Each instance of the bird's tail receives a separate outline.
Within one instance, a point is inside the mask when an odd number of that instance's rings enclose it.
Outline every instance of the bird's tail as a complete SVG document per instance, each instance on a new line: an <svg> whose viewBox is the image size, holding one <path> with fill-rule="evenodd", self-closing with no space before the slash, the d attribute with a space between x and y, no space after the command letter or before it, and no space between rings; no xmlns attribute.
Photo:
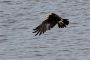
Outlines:
<svg viewBox="0 0 90 60"><path fill-rule="evenodd" d="M58 26L59 28L63 28L67 26L69 23L68 19L63 19L58 22Z"/></svg>

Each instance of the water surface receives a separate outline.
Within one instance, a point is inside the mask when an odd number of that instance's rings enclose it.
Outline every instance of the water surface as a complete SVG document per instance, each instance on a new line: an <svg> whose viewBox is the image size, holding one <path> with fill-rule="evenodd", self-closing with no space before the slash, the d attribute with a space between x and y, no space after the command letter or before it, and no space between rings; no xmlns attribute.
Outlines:
<svg viewBox="0 0 90 60"><path fill-rule="evenodd" d="M47 0L0 0L0 60L90 60L90 0L49 0L51 1ZM33 31L32 29L34 28L47 18L48 15L52 13L53 12L64 18L68 18L70 22L70 23L67 28L61 29L59 29L56 25L52 30L48 31L44 34L40 36L34 36Z"/></svg>

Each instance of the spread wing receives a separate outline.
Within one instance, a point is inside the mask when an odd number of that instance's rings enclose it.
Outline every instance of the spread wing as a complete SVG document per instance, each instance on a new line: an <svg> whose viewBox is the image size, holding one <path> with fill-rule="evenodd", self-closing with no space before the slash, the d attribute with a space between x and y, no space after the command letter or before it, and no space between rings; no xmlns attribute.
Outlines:
<svg viewBox="0 0 90 60"><path fill-rule="evenodd" d="M32 33L36 33L35 36L39 34L40 35L48 30L49 30L55 26L57 24L55 23L53 24L48 22L47 20L46 20L41 23L43 24L41 24L34 29L33 28L34 32Z"/></svg>

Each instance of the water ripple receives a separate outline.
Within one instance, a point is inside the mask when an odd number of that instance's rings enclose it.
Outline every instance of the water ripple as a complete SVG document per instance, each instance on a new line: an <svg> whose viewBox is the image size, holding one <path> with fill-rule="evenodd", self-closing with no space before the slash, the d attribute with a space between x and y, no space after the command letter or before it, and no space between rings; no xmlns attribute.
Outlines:
<svg viewBox="0 0 90 60"><path fill-rule="evenodd" d="M6 59L11 60L15 59L15 60L19 59L20 60L27 60L28 57L28 60L64 60L90 60L90 21L89 23L90 19L90 0L1 0L0 3L0 48L0 60L4 60ZM62 29L57 27L57 26L53 29L48 31L44 34L40 36L34 36L33 32L32 34L32 29L42 22L44 20L45 20L48 15L52 13L52 12L58 14L60 17L69 19L70 23L66 28Z"/></svg>

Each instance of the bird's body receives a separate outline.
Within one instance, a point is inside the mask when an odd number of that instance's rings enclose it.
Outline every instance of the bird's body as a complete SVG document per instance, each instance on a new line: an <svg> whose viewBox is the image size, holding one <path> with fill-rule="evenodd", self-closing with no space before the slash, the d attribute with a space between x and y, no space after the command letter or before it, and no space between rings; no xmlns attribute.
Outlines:
<svg viewBox="0 0 90 60"><path fill-rule="evenodd" d="M60 17L54 13L52 13L52 14L48 16L49 17L38 26L34 29L33 28L34 32L32 32L37 34L35 36L39 34L40 35L48 30L49 30L55 26L57 23L59 28L63 28L67 26L66 25L70 24L69 23L68 19L64 19Z"/></svg>

